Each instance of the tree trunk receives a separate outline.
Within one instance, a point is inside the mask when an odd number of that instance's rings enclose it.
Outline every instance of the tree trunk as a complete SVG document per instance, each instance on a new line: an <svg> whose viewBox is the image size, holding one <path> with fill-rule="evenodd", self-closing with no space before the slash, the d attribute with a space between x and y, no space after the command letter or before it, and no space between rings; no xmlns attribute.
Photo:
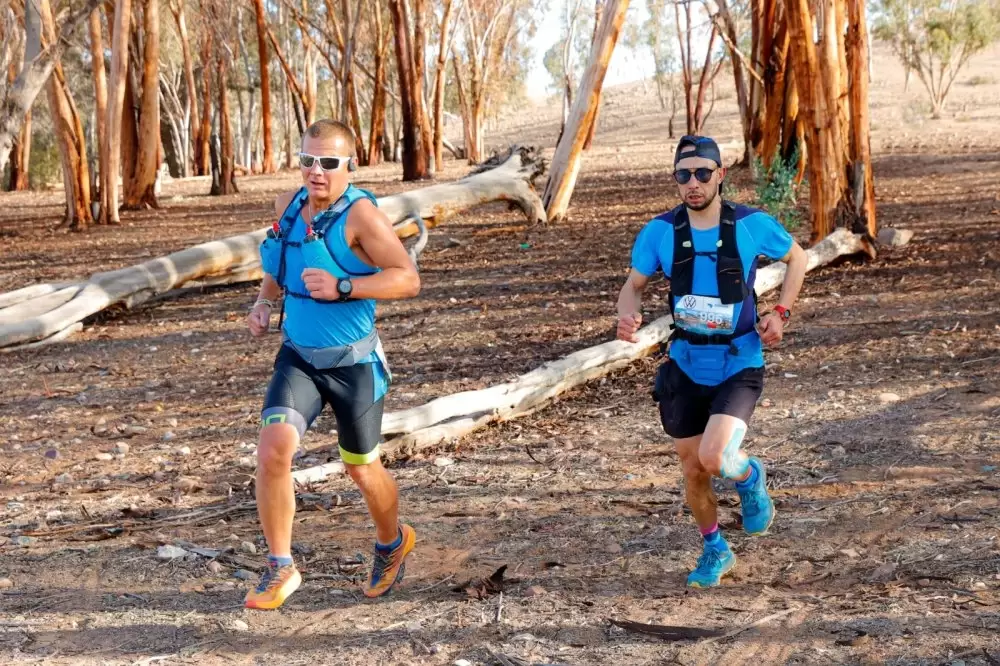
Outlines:
<svg viewBox="0 0 1000 666"><path fill-rule="evenodd" d="M387 91L386 74L387 38L384 31L382 17L382 3L377 1L374 8L375 16L376 35L375 54L375 79L373 84L372 103L368 148L367 165L373 165L378 164L383 160L386 147L385 138Z"/></svg>
<svg viewBox="0 0 1000 666"><path fill-rule="evenodd" d="M158 207L155 189L162 153L160 146L159 65L159 0L145 0L143 11L143 64L141 86L141 101L138 117L136 157L132 178L126 179L125 197L123 208L129 210Z"/></svg>
<svg viewBox="0 0 1000 666"><path fill-rule="evenodd" d="M599 31L598 37L580 87L566 131L557 146L552 161L550 177L543 197L549 222L564 218L566 213L580 167L582 146L591 123L606 71L623 24L628 6L628 0L609 0Z"/></svg>
<svg viewBox="0 0 1000 666"><path fill-rule="evenodd" d="M434 158L434 143L429 114L426 103L425 88L425 72L426 34L425 21L427 0L414 0L414 25L413 60L414 64L413 75L413 101L420 132L420 149L429 168Z"/></svg>
<svg viewBox="0 0 1000 666"><path fill-rule="evenodd" d="M212 51L212 38L209 31L203 31L201 57L201 89L202 97L200 127L198 131L198 144L195 152L199 175L209 175L211 171L210 138L212 127L212 111L211 64L213 60Z"/></svg>
<svg viewBox="0 0 1000 666"><path fill-rule="evenodd" d="M460 62L457 54L453 53L453 66L455 73L455 82L457 95L463 123L463 138L466 156L470 164L475 162L469 153L473 146L472 125L471 117L472 113L469 105L469 101L465 91L464 78L462 74Z"/></svg>
<svg viewBox="0 0 1000 666"><path fill-rule="evenodd" d="M600 112L602 93L603 92L599 91L593 118L583 145L583 150L587 152L591 148L596 131ZM600 24L605 0L595 0L595 13L594 28L592 36L592 50L597 38L598 28Z"/></svg>
<svg viewBox="0 0 1000 666"><path fill-rule="evenodd" d="M865 233L865 251L874 258L873 240L877 235L874 183L870 145L869 92L869 44L864 3L848 1L848 29L845 43L849 71L850 111L851 137L850 141L849 172L852 176L853 208L855 219L852 229L855 233Z"/></svg>
<svg viewBox="0 0 1000 666"><path fill-rule="evenodd" d="M693 91L693 74L691 56L691 2L685 3L686 21L686 29L681 29L680 10L680 1L674 4L675 10L675 20L682 70L685 101L687 135L695 134L693 101L692 97Z"/></svg>
<svg viewBox="0 0 1000 666"><path fill-rule="evenodd" d="M412 51L409 38L409 22L404 0L388 0L394 26L396 59L400 90L403 137L403 181L410 181L428 178L428 168L425 151L420 149L418 142L420 127L419 109L417 98L417 92Z"/></svg>
<svg viewBox="0 0 1000 666"><path fill-rule="evenodd" d="M29 172L30 168L31 132L31 113L30 108L25 114L20 130L14 138L9 155L10 172L7 187L8 191L26 191L30 188ZM12 86L23 67L24 51L22 50L19 59L11 62L8 74L8 90Z"/></svg>
<svg viewBox="0 0 1000 666"><path fill-rule="evenodd" d="M127 91L126 80L128 72L131 13L131 0L120 0L115 3L114 27L109 26L112 53L109 80L106 131L107 145L100 148L108 171L102 174L101 183L101 200L100 223L117 224L119 220L119 181L121 166L121 143L125 96Z"/></svg>
<svg viewBox="0 0 1000 666"><path fill-rule="evenodd" d="M439 46L435 74L433 93L434 117L433 142L434 150L435 172L440 173L443 169L443 127L444 105L444 92L448 47L448 30L453 5L452 0L444 0L444 10L439 33Z"/></svg>
<svg viewBox="0 0 1000 666"><path fill-rule="evenodd" d="M66 81L61 63L57 60L46 85L49 107L62 163L66 202L66 222L73 231L84 230L93 223L90 194L90 180L85 139L78 111ZM48 0L38 0L38 9L41 19L45 45L55 44L60 37L56 33Z"/></svg>
<svg viewBox="0 0 1000 666"><path fill-rule="evenodd" d="M743 134L745 150L741 162L743 166L749 166L753 147L753 143L751 138L752 116L743 61L738 50L738 36L735 21L727 6L726 0L717 0L718 16L722 24L719 31L724 31L725 39L730 55L730 60L732 65Z"/></svg>
<svg viewBox="0 0 1000 666"><path fill-rule="evenodd" d="M759 140L750 142L756 144L756 150L766 170L770 168L782 139L782 131L786 124L781 121L791 112L791 121L797 116L797 99L793 99L794 109L789 107L789 96L794 97L794 80L787 71L791 66L788 56L789 46L789 31L783 22L775 31L773 67L769 67L770 76L766 78L762 92L765 108L765 117L770 121L759 129ZM789 137L787 130L783 136Z"/></svg>
<svg viewBox="0 0 1000 666"><path fill-rule="evenodd" d="M221 56L216 62L219 114L219 163L217 167L219 175L218 182L213 184L211 195L225 195L239 193L235 180L235 165L234 144L230 120L228 97L228 75L227 66Z"/></svg>
<svg viewBox="0 0 1000 666"><path fill-rule="evenodd" d="M107 171L106 154L101 148L107 144L107 130L104 120L107 116L108 94L101 21L101 13L99 8L95 8L91 13L89 18L90 52L92 60L91 65L94 83L95 95L96 130L98 151L98 173L99 179L103 179L103 174ZM91 191L92 200L100 201L100 187L97 192Z"/></svg>
<svg viewBox="0 0 1000 666"><path fill-rule="evenodd" d="M352 17L350 5L350 0L342 0L342 5L345 16L345 28L351 31L345 42L344 52L342 56L342 83L344 103L343 116L350 125L355 136L355 152L362 164L368 163L360 120L360 115L353 71L358 30L361 23L362 2L359 0Z"/></svg>
<svg viewBox="0 0 1000 666"><path fill-rule="evenodd" d="M276 164L273 152L269 61L266 28L266 14L263 0L254 0L258 46L262 110L263 155L262 164L262 173L271 174L276 172Z"/></svg>
<svg viewBox="0 0 1000 666"><path fill-rule="evenodd" d="M200 118L198 106L198 95L195 80L193 60L191 53L190 42L186 25L183 0L171 0L170 8L175 20L182 49L184 76L186 90L184 110L189 129L189 137L190 145L185 145L183 155L184 175L189 177L193 173L200 175L206 175L203 171L201 129Z"/></svg>
<svg viewBox="0 0 1000 666"><path fill-rule="evenodd" d="M695 108L693 121L693 134L701 134L702 132L705 119L704 114L704 102L706 87L712 83L718 70L712 70L712 50L718 31L717 27L713 24L706 53L705 59L698 86L697 102ZM692 123L689 119L689 127L692 127Z"/></svg>

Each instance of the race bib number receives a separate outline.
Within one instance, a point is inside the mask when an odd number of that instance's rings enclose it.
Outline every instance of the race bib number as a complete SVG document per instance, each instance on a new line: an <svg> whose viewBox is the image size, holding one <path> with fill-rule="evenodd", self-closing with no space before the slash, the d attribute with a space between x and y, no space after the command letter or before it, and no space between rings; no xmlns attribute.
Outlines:
<svg viewBox="0 0 1000 666"><path fill-rule="evenodd" d="M674 310L674 314L677 325L689 331L701 334L725 334L732 333L734 329L734 304L723 304L719 298L693 295L686 295L678 300Z"/></svg>

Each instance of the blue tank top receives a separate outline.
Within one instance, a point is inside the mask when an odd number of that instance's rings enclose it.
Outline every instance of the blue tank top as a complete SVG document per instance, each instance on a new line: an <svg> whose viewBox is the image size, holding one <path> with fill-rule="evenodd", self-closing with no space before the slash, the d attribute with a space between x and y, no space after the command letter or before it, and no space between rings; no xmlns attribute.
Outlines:
<svg viewBox="0 0 1000 666"><path fill-rule="evenodd" d="M342 302L325 302L299 297L285 297L284 335L299 346L319 348L350 344L367 336L374 329L376 306L374 299L361 299ZM323 214L318 215L314 223L325 230L323 240L334 261L331 272L336 277L354 277L375 274L381 270L362 261L348 245L346 237L346 224L351 205L360 198L366 198L378 204L370 193L350 185L338 204L346 198L349 204L325 225L321 222ZM286 292L308 293L301 275L306 266L302 247L289 244L285 249L284 286ZM301 244L306 235L306 225L300 210L289 229L281 229L288 242ZM291 205L295 205L301 194L301 189ZM368 362L378 360L374 352ZM331 208L338 208L336 203Z"/></svg>

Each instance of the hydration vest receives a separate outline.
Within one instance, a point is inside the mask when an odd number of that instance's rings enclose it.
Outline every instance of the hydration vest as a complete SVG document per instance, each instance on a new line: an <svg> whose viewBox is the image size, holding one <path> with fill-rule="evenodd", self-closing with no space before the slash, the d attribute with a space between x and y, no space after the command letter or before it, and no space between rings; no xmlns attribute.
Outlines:
<svg viewBox="0 0 1000 666"><path fill-rule="evenodd" d="M673 211L673 225L674 241L669 300L671 315L674 316L675 298L681 298L692 293L694 280L695 256L709 256L715 262L719 299L724 304L743 303L746 311L752 293L752 325L757 323L757 295L744 278L744 268L736 240L736 209L730 202L723 201L721 210L719 237L716 252L696 252L687 209L683 204ZM745 318L741 311L740 320L735 324L733 333L708 335L691 332L675 325L670 339L680 339L696 345L730 345L734 339L750 331L739 329ZM751 273L751 283L755 273L754 269Z"/></svg>
<svg viewBox="0 0 1000 666"><path fill-rule="evenodd" d="M304 187L297 192L273 230L269 230L260 248L262 266L265 271L273 276L285 295L326 304L336 305L339 301L315 298L307 292L291 288L286 271L286 252L288 247L301 248L306 265L311 268L320 268L339 278L358 277L377 273L379 269L351 270L344 265L359 263L349 248L330 245L327 237L346 217L351 205L365 197L377 205L374 195L350 184L342 196L333 204L316 216L311 223L313 235L301 241L289 241L288 237L308 201L308 190ZM279 318L279 328L285 311L283 302Z"/></svg>

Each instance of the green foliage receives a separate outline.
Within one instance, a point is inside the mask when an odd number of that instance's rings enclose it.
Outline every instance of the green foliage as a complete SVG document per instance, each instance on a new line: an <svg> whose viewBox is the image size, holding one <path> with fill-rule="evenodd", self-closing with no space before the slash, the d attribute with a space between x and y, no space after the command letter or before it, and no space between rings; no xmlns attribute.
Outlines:
<svg viewBox="0 0 1000 666"><path fill-rule="evenodd" d="M797 146L788 160L783 160L779 147L772 161L769 169L765 170L761 159L755 156L752 167L754 176L756 194L758 205L780 222L789 230L794 230L802 224L802 216L797 207L799 186L796 182L800 154Z"/></svg>
<svg viewBox="0 0 1000 666"><path fill-rule="evenodd" d="M1000 40L1000 4L995 0L874 0L873 13L875 18L873 36L889 44L907 70L916 74L930 95L933 115L937 118L943 110L947 96L956 77L971 57Z"/></svg>

